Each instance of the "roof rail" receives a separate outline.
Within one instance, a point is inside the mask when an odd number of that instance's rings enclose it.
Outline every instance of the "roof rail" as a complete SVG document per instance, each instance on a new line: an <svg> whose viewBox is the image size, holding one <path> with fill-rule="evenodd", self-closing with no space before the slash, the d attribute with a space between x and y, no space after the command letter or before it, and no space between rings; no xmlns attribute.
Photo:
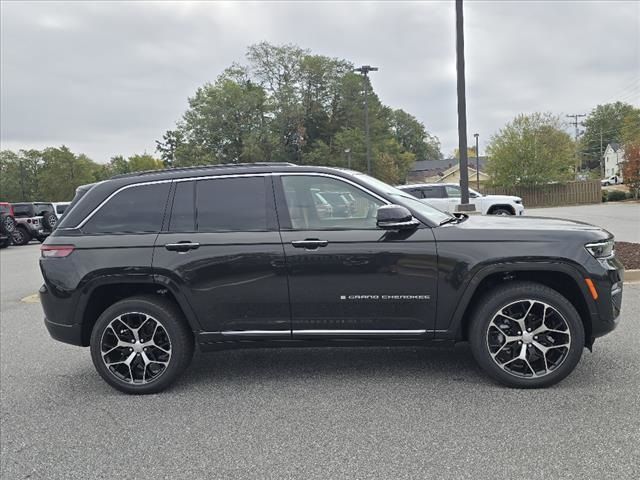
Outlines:
<svg viewBox="0 0 640 480"><path fill-rule="evenodd" d="M179 172L197 170L203 170L234 167L254 167L277 166L296 166L296 164L287 162L256 162L254 163L234 163L214 164L194 166L184 167L177 167L154 170L149 170L115 175L110 178L115 179L134 177L160 173Z"/></svg>

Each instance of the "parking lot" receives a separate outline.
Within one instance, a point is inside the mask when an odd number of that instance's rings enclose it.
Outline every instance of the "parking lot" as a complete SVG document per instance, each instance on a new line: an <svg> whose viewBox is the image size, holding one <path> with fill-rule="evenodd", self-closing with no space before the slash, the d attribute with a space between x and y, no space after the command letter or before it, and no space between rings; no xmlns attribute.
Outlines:
<svg viewBox="0 0 640 480"><path fill-rule="evenodd" d="M93 370L88 350L54 342L44 329L40 306L32 296L42 282L37 265L38 245L5 249L0 253L1 273L1 478L6 479L41 478L52 479L123 478L458 478L638 478L640 461L640 357L637 350L640 343L640 285L626 285L622 323L614 333L596 342L594 354L585 351L582 362L571 376L554 388L534 391L510 390L491 383L476 367L466 344L452 349L402 348L229 351L196 356L189 371L175 387L157 396L133 397L118 393L106 385Z"/></svg>
<svg viewBox="0 0 640 480"><path fill-rule="evenodd" d="M599 204L531 209L526 209L526 215L534 216L544 216L558 218L567 218L597 225L613 233L618 241L640 243L640 202L610 202Z"/></svg>

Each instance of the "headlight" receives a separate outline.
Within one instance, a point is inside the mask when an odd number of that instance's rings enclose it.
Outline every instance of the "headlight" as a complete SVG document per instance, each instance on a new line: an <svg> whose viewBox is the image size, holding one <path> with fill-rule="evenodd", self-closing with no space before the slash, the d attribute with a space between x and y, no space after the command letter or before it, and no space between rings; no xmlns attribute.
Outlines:
<svg viewBox="0 0 640 480"><path fill-rule="evenodd" d="M518 199L514 200L514 203L519 204L523 203L522 202L522 200L521 199Z"/></svg>
<svg viewBox="0 0 640 480"><path fill-rule="evenodd" d="M603 258L608 258L613 257L615 253L614 246L614 240L613 239L609 240L595 243L586 244L585 247L587 250L593 257L598 259Z"/></svg>

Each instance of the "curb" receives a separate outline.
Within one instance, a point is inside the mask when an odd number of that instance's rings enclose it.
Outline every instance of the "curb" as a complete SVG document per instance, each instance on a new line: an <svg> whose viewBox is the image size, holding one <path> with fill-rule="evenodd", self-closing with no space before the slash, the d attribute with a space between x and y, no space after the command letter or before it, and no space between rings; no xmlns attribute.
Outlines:
<svg viewBox="0 0 640 480"><path fill-rule="evenodd" d="M624 283L631 283L640 282L640 269L632 269L630 270L625 270L624 275Z"/></svg>

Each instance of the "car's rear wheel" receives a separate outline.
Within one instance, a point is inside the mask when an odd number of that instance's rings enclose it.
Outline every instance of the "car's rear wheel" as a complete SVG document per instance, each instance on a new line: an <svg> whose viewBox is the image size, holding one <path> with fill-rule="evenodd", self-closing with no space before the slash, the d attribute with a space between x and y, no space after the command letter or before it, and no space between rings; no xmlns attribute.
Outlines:
<svg viewBox="0 0 640 480"><path fill-rule="evenodd" d="M24 226L18 225L12 233L13 244L21 246L28 244L31 239L30 234Z"/></svg>
<svg viewBox="0 0 640 480"><path fill-rule="evenodd" d="M558 292L543 285L531 282L515 282L507 286L498 287L483 299L473 317L469 335L473 355L480 366L493 378L507 386L525 388L537 388L553 385L569 375L580 360L584 346L584 327L576 310L570 302Z"/></svg>
<svg viewBox="0 0 640 480"><path fill-rule="evenodd" d="M123 300L116 303L103 312L94 326L90 341L91 354L95 368L105 381L118 390L132 394L143 394L159 392L167 387L178 378L191 361L194 349L193 335L179 309L171 302L157 296L141 296Z"/></svg>

